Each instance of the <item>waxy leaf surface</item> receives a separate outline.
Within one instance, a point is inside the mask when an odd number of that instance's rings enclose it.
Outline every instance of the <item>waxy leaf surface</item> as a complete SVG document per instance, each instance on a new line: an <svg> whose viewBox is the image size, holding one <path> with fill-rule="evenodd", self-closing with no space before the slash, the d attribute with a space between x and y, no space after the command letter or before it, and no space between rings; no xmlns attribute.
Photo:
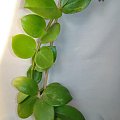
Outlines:
<svg viewBox="0 0 120 120"><path fill-rule="evenodd" d="M77 110L77 109L73 107L68 105L63 105L65 106L56 107L55 110L56 117L57 115L60 119L61 117L61 120L85 120L85 119L81 112Z"/></svg>
<svg viewBox="0 0 120 120"><path fill-rule="evenodd" d="M49 29L48 29L46 33L41 39L41 43L43 44L55 41L57 38L60 32L60 24L58 23L53 24Z"/></svg>
<svg viewBox="0 0 120 120"><path fill-rule="evenodd" d="M46 103L41 99L40 99L36 101L34 108L34 112L35 120L54 120L54 108Z"/></svg>
<svg viewBox="0 0 120 120"><path fill-rule="evenodd" d="M49 47L45 46L44 47L43 46L37 54L35 58L35 61L38 67L42 69L46 69L52 66L53 62L54 62L54 58L53 53Z"/></svg>
<svg viewBox="0 0 120 120"><path fill-rule="evenodd" d="M22 34L18 34L18 35L12 37L12 48L16 56L20 57L21 58L26 59L32 57L34 55L36 47L36 43L34 39L26 35Z"/></svg>
<svg viewBox="0 0 120 120"><path fill-rule="evenodd" d="M61 17L62 13L61 12L57 7L54 1L55 0L25 0L25 6L23 7L27 8L41 16L41 17L46 18L52 19Z"/></svg>
<svg viewBox="0 0 120 120"><path fill-rule="evenodd" d="M89 4L91 1L92 0L61 0L62 4L64 5L62 9L62 11L66 14L70 14L80 12L86 8Z"/></svg>
<svg viewBox="0 0 120 120"><path fill-rule="evenodd" d="M27 77L31 78L38 83L41 81L42 77L42 72L38 72L37 70L32 70L32 67L30 67L27 72Z"/></svg>
<svg viewBox="0 0 120 120"><path fill-rule="evenodd" d="M25 32L29 35L35 38L36 38L40 37L43 33L45 29L46 25L45 20L41 17L37 15L31 14L24 16L21 20L22 26Z"/></svg>
<svg viewBox="0 0 120 120"><path fill-rule="evenodd" d="M30 96L21 92L19 92L17 96L17 103L21 103L22 102L27 98Z"/></svg>
<svg viewBox="0 0 120 120"><path fill-rule="evenodd" d="M54 59L54 63L56 61L57 55L57 51L56 46L50 46L51 49L53 53Z"/></svg>
<svg viewBox="0 0 120 120"><path fill-rule="evenodd" d="M13 81L13 85L21 92L28 95L36 95L38 92L38 86L36 82L30 78L25 77L21 76L23 77L18 77Z"/></svg>
<svg viewBox="0 0 120 120"><path fill-rule="evenodd" d="M44 91L43 94L43 98L45 102L53 106L61 106L66 104L72 100L72 95L71 97L70 93L67 88L66 88L60 84L58 83L51 83L51 85L50 83Z"/></svg>
<svg viewBox="0 0 120 120"><path fill-rule="evenodd" d="M28 97L26 100L19 104L18 105L17 111L19 116L19 117L25 119L23 118L27 118L32 115L33 111L33 108L35 103L37 99L37 97L35 96L31 96L33 97Z"/></svg>

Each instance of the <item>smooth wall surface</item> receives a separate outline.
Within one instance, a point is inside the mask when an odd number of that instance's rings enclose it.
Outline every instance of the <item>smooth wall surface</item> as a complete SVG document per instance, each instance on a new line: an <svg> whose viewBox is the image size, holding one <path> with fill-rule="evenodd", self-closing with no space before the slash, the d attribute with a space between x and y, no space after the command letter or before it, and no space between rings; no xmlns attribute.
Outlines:
<svg viewBox="0 0 120 120"><path fill-rule="evenodd" d="M60 19L61 27L61 33L59 37L55 43L57 47L58 51L58 57L55 65L50 71L49 82L59 82L67 87L70 91L74 98L71 104L77 107L84 115L87 120L120 120L120 58L120 0L106 0L100 3L96 0L93 0L88 8L84 11L80 13L73 15L65 15ZM20 23L20 18L29 11L23 11L23 5L22 1L17 1L14 5L18 9L11 9L14 13L14 19L11 18L12 22L12 30L9 29L10 33L7 40L4 51L4 54L0 56L0 120L21 120L16 113L16 96L17 90L12 87L11 83L13 78L17 76L25 75L25 73L30 64L30 60L23 60L16 58L12 52L11 47L11 36L18 33L23 33ZM0 40L0 44L2 44L3 40ZM25 120L32 120L32 118L29 118ZM5 34L1 31L3 36Z"/></svg>

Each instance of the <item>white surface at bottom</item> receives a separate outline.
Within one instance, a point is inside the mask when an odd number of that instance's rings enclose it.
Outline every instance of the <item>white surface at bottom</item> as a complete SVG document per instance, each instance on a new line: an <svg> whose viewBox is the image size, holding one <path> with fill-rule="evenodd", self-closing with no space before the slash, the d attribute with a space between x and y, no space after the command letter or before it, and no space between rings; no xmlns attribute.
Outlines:
<svg viewBox="0 0 120 120"><path fill-rule="evenodd" d="M87 120L120 120L120 71L120 24L120 9L119 4L120 6L120 0L107 0L103 3L99 3L97 0L92 2L90 6L84 11L80 13L73 15L63 15L62 19L60 20L61 24L61 33L58 39L55 43L57 47L58 51L58 57L55 65L50 71L49 82L53 82L56 81L61 83L67 87L70 91L74 98L71 104L77 107L84 115ZM11 86L11 82L14 77L24 75L26 70L29 65L29 60L22 60L14 56L11 51L11 40L9 39L6 45L2 59L0 63L0 120L22 120L17 117L16 110L16 95L17 91ZM24 13L22 7L20 7L13 23L12 34L21 33L19 21L20 16L23 16ZM32 120L32 118L28 118L27 120Z"/></svg>

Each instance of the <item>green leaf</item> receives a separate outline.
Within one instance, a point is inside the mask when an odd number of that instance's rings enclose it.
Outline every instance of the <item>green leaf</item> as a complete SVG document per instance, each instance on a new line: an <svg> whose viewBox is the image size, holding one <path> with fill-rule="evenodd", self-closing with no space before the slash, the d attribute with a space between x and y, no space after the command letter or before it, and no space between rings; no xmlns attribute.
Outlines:
<svg viewBox="0 0 120 120"><path fill-rule="evenodd" d="M27 72L27 76L28 78L32 78L33 80L33 78L32 74L34 70L32 70L32 65L31 65L28 70Z"/></svg>
<svg viewBox="0 0 120 120"><path fill-rule="evenodd" d="M69 92L68 89L61 85L62 84L56 83L51 83L51 85L50 83L44 91L43 94L43 98L45 102L53 106L61 106L66 104L72 100L72 97Z"/></svg>
<svg viewBox="0 0 120 120"><path fill-rule="evenodd" d="M26 59L32 57L34 55L36 48L36 43L34 39L26 35L22 34L19 34L15 36L12 38L12 48L16 56L20 57L21 58Z"/></svg>
<svg viewBox="0 0 120 120"><path fill-rule="evenodd" d="M28 95L27 95L21 92L19 92L17 96L17 103L21 103L22 102L27 98L30 96Z"/></svg>
<svg viewBox="0 0 120 120"><path fill-rule="evenodd" d="M55 120L72 120L64 116L60 115L56 116Z"/></svg>
<svg viewBox="0 0 120 120"><path fill-rule="evenodd" d="M34 80L38 83L41 81L42 77L42 72L39 72L35 70L33 72L33 80Z"/></svg>
<svg viewBox="0 0 120 120"><path fill-rule="evenodd" d="M64 7L67 3L69 0L60 0L61 7Z"/></svg>
<svg viewBox="0 0 120 120"><path fill-rule="evenodd" d="M36 38L40 37L43 33L45 29L46 25L45 20L41 17L37 15L31 14L24 16L21 20L22 26L25 32L29 35Z"/></svg>
<svg viewBox="0 0 120 120"><path fill-rule="evenodd" d="M54 108L46 103L41 99L40 99L36 101L34 108L34 112L35 120L54 120Z"/></svg>
<svg viewBox="0 0 120 120"><path fill-rule="evenodd" d="M32 115L33 111L33 108L35 103L37 99L37 97L35 96L31 96L33 97L28 97L26 100L19 104L18 103L18 108L17 109L18 115L19 117L25 119L23 118L27 118Z"/></svg>
<svg viewBox="0 0 120 120"><path fill-rule="evenodd" d="M57 107L55 109L56 117L57 115L60 119L61 117L61 120L85 120L85 119L81 112L79 111L75 108L71 106L67 105L59 107ZM66 119L63 119L64 118Z"/></svg>
<svg viewBox="0 0 120 120"><path fill-rule="evenodd" d="M57 117L56 116L55 120L63 120L61 118Z"/></svg>
<svg viewBox="0 0 120 120"><path fill-rule="evenodd" d="M58 23L53 24L49 29L48 29L46 33L41 39L41 43L43 44L55 41L57 38L60 32L60 24Z"/></svg>
<svg viewBox="0 0 120 120"><path fill-rule="evenodd" d="M31 78L38 83L41 81L42 77L42 72L38 72L37 70L32 70L32 66L28 69L27 73L27 77ZM31 74L32 74L32 75L31 76Z"/></svg>
<svg viewBox="0 0 120 120"><path fill-rule="evenodd" d="M49 49L50 47L53 53L54 59L54 63L56 61L57 55L57 51L56 46L49 46Z"/></svg>
<svg viewBox="0 0 120 120"><path fill-rule="evenodd" d="M49 47L45 46L44 45L41 49L40 47L40 50L37 54L35 58L36 65L40 68L42 69L46 69L52 66L54 60L53 55L53 53Z"/></svg>
<svg viewBox="0 0 120 120"><path fill-rule="evenodd" d="M21 76L23 77L18 77L13 81L13 85L21 92L28 95L36 95L38 92L38 87L37 83L33 80L29 78L25 77Z"/></svg>
<svg viewBox="0 0 120 120"><path fill-rule="evenodd" d="M89 4L91 1L92 0L61 0L62 4L64 5L62 9L62 11L66 14L70 14L80 12L86 8Z"/></svg>
<svg viewBox="0 0 120 120"><path fill-rule="evenodd" d="M44 72L45 71L45 69L43 69L39 67L37 65L35 66L35 70L39 72ZM47 69L46 70L47 70Z"/></svg>
<svg viewBox="0 0 120 120"><path fill-rule="evenodd" d="M62 13L61 12L57 7L54 1L55 0L25 0L25 6L23 7L27 8L41 16L41 17L46 18L52 19L61 17Z"/></svg>

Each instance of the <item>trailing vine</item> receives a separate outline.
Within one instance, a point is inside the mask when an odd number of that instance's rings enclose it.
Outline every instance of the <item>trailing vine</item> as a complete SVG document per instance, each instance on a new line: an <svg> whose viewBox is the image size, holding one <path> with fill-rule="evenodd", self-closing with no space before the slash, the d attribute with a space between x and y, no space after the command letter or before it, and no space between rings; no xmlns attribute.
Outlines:
<svg viewBox="0 0 120 120"><path fill-rule="evenodd" d="M60 24L58 20L62 15L62 13L67 14L71 14L75 13L80 12L86 8L92 0L59 0L57 6L54 0L25 0L24 8L27 9L31 10L34 14L29 14L21 18L21 21L22 27L26 34L19 34L12 37L12 47L13 51L17 57L24 59L32 58L31 59L31 65L28 70L26 74L26 76L21 76L14 79L13 84L17 89L19 91L17 97L17 101L18 105L17 109L18 115L21 118L27 118L33 114L35 118L35 120L85 120L85 118L81 112L75 108L67 104L72 100L72 97L68 89L59 83L55 82L55 83L48 84L48 74L49 70L55 63L57 56L57 50L55 45L54 47L54 42L57 38L60 32Z"/></svg>

